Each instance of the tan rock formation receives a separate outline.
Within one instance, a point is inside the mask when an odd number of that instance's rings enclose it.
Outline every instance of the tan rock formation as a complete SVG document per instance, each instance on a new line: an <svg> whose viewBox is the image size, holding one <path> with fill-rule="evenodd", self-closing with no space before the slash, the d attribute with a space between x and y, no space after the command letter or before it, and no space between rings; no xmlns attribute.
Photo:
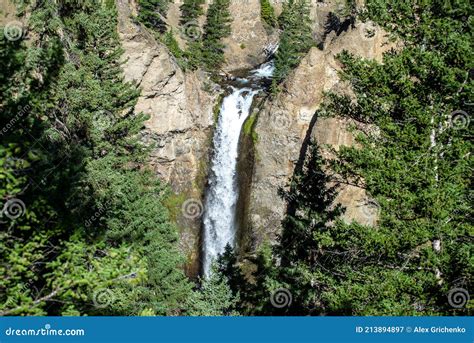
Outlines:
<svg viewBox="0 0 474 343"><path fill-rule="evenodd" d="M244 170L244 178L253 180L242 180L249 188L249 192L245 195L248 201L246 208L239 207L239 211L246 214L250 230L240 233L245 237L244 248L260 243L266 237L272 238L279 230L279 224L286 206L277 195L278 188L286 185L298 160L303 141L311 136L321 144L330 144L336 146L355 144L352 135L346 130L347 122L340 119L321 119L314 123L313 117L323 98L323 92L333 88L348 89L339 81L337 73L340 67L334 57L344 49L367 58L380 58L388 46L382 46L385 41L383 32L377 30L372 38L366 34L372 27L368 24L358 23L355 28L336 37L334 32L327 37L323 51L313 48L287 80L284 91L275 99L266 102L259 116L255 129L257 139L253 155L255 162L252 170ZM147 138L156 144L151 164L160 177L170 183L174 191L181 194L178 203L191 198L200 201L208 168L207 164L210 151L213 120L212 110L216 97L202 90L206 77L199 73L183 73L165 47L157 43L149 33L130 19L130 7L134 8L134 0L118 0L120 25L119 31L124 49L126 79L137 82L143 90L135 109L151 115L147 125ZM264 61L263 46L275 36L269 36L260 19L260 0L232 0L230 10L233 17L231 37L227 38L225 56L227 61L223 68L226 71L252 67ZM351 186L346 186L341 189L338 199L347 208L346 219L371 225L376 219L376 209L367 204L366 196L362 190ZM182 228L181 243L184 252L190 256L189 274L196 275L197 265L200 217L184 217L177 207L177 221ZM311 2L314 36L317 41L323 38L325 21L329 12L338 10L341 1L334 0L326 2ZM178 31L180 1L171 5L167 20ZM281 10L281 1L274 4L277 12ZM201 28L205 20L203 16L198 20ZM247 138L244 147L250 146ZM180 44L186 44L179 36Z"/></svg>
<svg viewBox="0 0 474 343"><path fill-rule="evenodd" d="M354 144L354 139L347 129L347 122L341 119L318 119L313 128L314 114L322 102L324 92L336 87L343 89L346 88L339 80L337 73L340 68L335 58L337 54L345 50L365 58L381 59L383 52L389 49L389 45L384 45L386 38L384 33L378 28L373 37L367 37L366 32L367 24L358 23L355 29L343 33L337 37L329 37L323 51L313 47L299 66L289 77L282 92L275 99L266 102L257 122L255 129L258 139L255 147L256 157L252 178L250 194L248 223L251 231L247 235L263 240L266 236L273 240L280 227L280 222L285 209L285 204L277 194L278 187L284 187L292 175L294 167L298 160L304 139L311 136L321 144L329 144L335 147ZM337 200L347 208L345 216L346 221L355 220L364 224L374 224L377 214L377 209L367 201L367 197L363 190L352 186L343 186Z"/></svg>
<svg viewBox="0 0 474 343"><path fill-rule="evenodd" d="M269 38L261 20L260 11L260 0L232 0L229 10L232 15L233 20L231 25L232 31L231 36L223 40L226 46L225 53L226 62L222 70L229 71L239 69L250 68L264 62L266 56L263 52L263 48L267 43Z"/></svg>
<svg viewBox="0 0 474 343"><path fill-rule="evenodd" d="M264 27L260 17L260 0L231 0L229 10L232 15L232 20L231 27L232 31L231 36L224 39L224 43L226 47L224 52L226 61L222 68L226 72L239 69L251 68L265 61L265 55L263 52L263 48L270 39ZM186 40L183 32L188 28L191 30L199 30L202 34L205 21L205 15L201 16L196 22L188 23L181 27L179 25L180 12L179 7L183 1L177 1L169 5L167 16L168 23L177 34L175 36L182 48L186 47ZM203 7L205 14L212 0L204 2Z"/></svg>
<svg viewBox="0 0 474 343"><path fill-rule="evenodd" d="M18 21L19 19L15 16L16 10L15 4L10 0L0 0L0 24L2 27L13 21Z"/></svg>
<svg viewBox="0 0 474 343"><path fill-rule="evenodd" d="M188 257L188 274L196 275L198 266L200 220L199 213L185 216L180 209L184 200L194 199L198 205L203 196L203 183L210 146L212 130L214 123L212 109L216 98L201 88L206 80L204 75L197 73L183 73L165 47L157 42L147 30L133 22L130 15L131 1L117 0L119 15L119 33L124 51L124 71L126 80L135 82L141 87L141 93L134 111L150 114L150 118L146 123L146 139L156 145L151 157L151 164L158 176L170 184L173 190L178 194L171 210L181 229L181 238L180 243L183 251Z"/></svg>

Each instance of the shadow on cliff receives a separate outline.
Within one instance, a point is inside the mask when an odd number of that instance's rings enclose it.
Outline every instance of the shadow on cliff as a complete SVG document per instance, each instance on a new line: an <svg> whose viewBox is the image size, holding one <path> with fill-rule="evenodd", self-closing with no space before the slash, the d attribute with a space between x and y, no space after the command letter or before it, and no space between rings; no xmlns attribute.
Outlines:
<svg viewBox="0 0 474 343"><path fill-rule="evenodd" d="M316 111L311 119L307 130L304 138L302 144L299 154L298 160L295 166L293 173L293 178L298 175L302 175L309 147L312 143L311 138L312 133L315 125L316 125L319 115L318 111ZM293 216L296 211L296 207L295 202L290 199L287 202L287 209L286 214ZM293 185L291 189L290 187L290 192L294 191L294 187Z"/></svg>

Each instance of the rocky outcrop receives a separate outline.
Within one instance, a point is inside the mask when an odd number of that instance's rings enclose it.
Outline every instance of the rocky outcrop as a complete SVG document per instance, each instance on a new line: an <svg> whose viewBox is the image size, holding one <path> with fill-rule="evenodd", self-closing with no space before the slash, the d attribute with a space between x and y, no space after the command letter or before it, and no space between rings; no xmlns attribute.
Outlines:
<svg viewBox="0 0 474 343"><path fill-rule="evenodd" d="M18 22L20 18L15 17L16 9L14 2L10 0L0 0L0 25L3 29L6 25L10 23L10 25L14 22Z"/></svg>
<svg viewBox="0 0 474 343"><path fill-rule="evenodd" d="M187 273L192 276L197 274L199 266L199 243L201 203L202 199L213 125L213 105L216 97L203 89L204 84L210 81L201 73L184 73L164 46L158 43L146 29L132 21L131 14L132 2L127 0L117 0L119 15L119 33L124 51L124 72L126 81L136 82L142 90L134 111L147 113L150 117L146 124L145 140L155 145L150 163L158 176L169 183L176 195L170 199L170 210L179 225L181 238L180 243L182 250L188 257ZM194 206L191 213L181 210L182 204L189 204Z"/></svg>
<svg viewBox="0 0 474 343"><path fill-rule="evenodd" d="M263 48L278 41L279 32L265 25L260 14L260 0L231 0L230 11L233 19L231 36L223 40L226 46L225 53L226 62L222 70L229 71L240 69L251 68L265 61L266 56ZM344 6L342 1L338 0L330 0L325 2L313 1L310 2L310 16L312 23L313 34L315 41L322 41L328 14L331 12L341 11ZM274 8L276 15L281 14L283 1L279 0L269 0Z"/></svg>
<svg viewBox="0 0 474 343"><path fill-rule="evenodd" d="M324 1L309 1L310 6L310 10L309 17L310 15L314 39L318 42L322 40L324 35L325 27L329 13L331 12L336 13L340 13L344 12L346 0L326 0ZM280 15L283 9L283 5L284 1L278 0L270 0L270 2L274 8L276 15Z"/></svg>
<svg viewBox="0 0 474 343"><path fill-rule="evenodd" d="M232 31L231 36L224 40L225 47L225 57L226 61L223 70L228 71L239 69L250 68L264 62L266 57L263 49L272 38L267 33L262 22L260 14L260 4L259 0L249 0L245 1L239 0L232 0L229 10L232 15L232 20L231 27Z"/></svg>
<svg viewBox="0 0 474 343"><path fill-rule="evenodd" d="M248 232L242 234L257 240L249 247L248 240L244 242L244 249L251 250L266 238L273 240L278 232L285 208L285 204L277 194L278 189L285 186L292 175L295 165L298 161L304 141L311 137L322 145L329 144L335 147L354 144L354 139L347 129L348 124L345 120L334 118L316 120L315 113L323 100L323 92L336 88L348 91L347 86L340 82L337 72L340 68L335 56L344 50L366 58L381 59L383 52L389 49L385 35L379 28L372 37L367 35L367 24L359 23L354 28L336 37L334 33L328 36L324 49L312 48L296 70L291 74L285 84L284 90L275 98L267 101L260 112L255 130L258 139L255 145L255 158L249 199L247 224ZM347 185L341 187L337 200L346 207L345 220L350 221L355 220L363 224L373 225L378 213L369 202L363 190L352 186Z"/></svg>
<svg viewBox="0 0 474 343"><path fill-rule="evenodd" d="M304 142L313 137L321 144L329 144L335 147L354 144L354 139L347 129L348 122L336 118L315 120L314 114L322 102L323 92L332 89L348 90L347 85L340 82L337 73L340 67L334 57L344 49L363 57L380 59L383 52L390 47L382 45L385 41L383 32L377 29L374 36L366 35L370 25L361 23L337 36L334 32L326 36L324 28L328 13L338 11L339 1L312 2L313 33L316 41L325 40L324 49L313 48L286 81L284 89L277 97L265 101L261 109L252 135L243 137L241 144L242 152L239 163L239 180L244 190L238 206L241 228L248 228L239 233L243 250L252 250L267 238L273 239L280 229L280 222L285 210L285 204L277 194L278 189L285 186L292 175ZM208 170L212 131L214 123L213 110L218 92L203 91L204 85L214 87L204 74L197 72L183 72L164 46L156 42L149 32L131 20L130 9L134 7L134 0L118 0L120 37L125 51L124 71L127 80L136 82L141 88L141 94L135 109L150 115L147 125L146 139L155 144L151 165L159 176L170 184L176 195L169 205L181 230L180 243L183 251L188 257L188 275L196 275L199 267L199 242L201 203ZM259 0L246 0L244 6L241 0L232 0L230 10L233 16L232 35L226 39L224 71L249 68L265 61L263 49L268 42L274 40L276 33L269 34L261 21ZM373 224L377 216L376 210L367 205L367 196L362 190L352 186L345 186L340 189L338 199L346 208L345 220L356 220L364 224ZM171 5L167 20L179 33L179 1ZM189 201L195 206L190 213L182 213L180 205ZM202 27L204 20L204 15L198 20L198 26ZM181 45L186 44L185 38L177 37ZM277 13L282 9L278 2L276 6Z"/></svg>
<svg viewBox="0 0 474 343"><path fill-rule="evenodd" d="M226 61L222 67L222 70L227 72L239 69L245 69L253 67L264 62L266 57L263 48L270 40L275 39L274 35L269 36L262 22L260 15L260 4L259 0L231 0L229 10L232 16L231 29L231 35L223 40L225 47L224 53ZM179 6L181 5L182 1L178 1L170 5L167 16L167 21L174 31L179 33L176 37L182 47L186 46L186 34L198 35L195 38L202 34L205 21L205 15L203 15L196 21L183 24L181 28L178 24L180 16ZM206 1L203 6L205 14L211 1Z"/></svg>

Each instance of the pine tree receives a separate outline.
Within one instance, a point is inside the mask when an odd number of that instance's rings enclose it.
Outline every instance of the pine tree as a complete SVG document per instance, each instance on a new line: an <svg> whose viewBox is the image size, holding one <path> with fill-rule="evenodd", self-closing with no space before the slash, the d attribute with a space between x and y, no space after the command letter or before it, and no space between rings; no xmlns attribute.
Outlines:
<svg viewBox="0 0 474 343"><path fill-rule="evenodd" d="M174 35L174 31L171 29L165 33L161 38L162 42L166 45L170 52L176 60L179 66L184 70L188 67L187 56L188 58L187 53L180 48L179 44Z"/></svg>
<svg viewBox="0 0 474 343"><path fill-rule="evenodd" d="M321 294L325 291L324 287L320 287L325 268L331 268L331 254L336 243L333 235L334 225L345 210L336 201L338 183L328 187L331 177L324 172L325 162L321 156L317 144L310 143L306 155L305 162L301 169L296 170L288 191L280 191L282 196L288 203L288 213L282 224L283 230L277 244L274 249L274 258L280 262L280 266L277 268L274 289L282 287L288 290L292 297L292 302L280 309L273 306L266 306L268 312L273 314L308 315L322 313L320 303Z"/></svg>
<svg viewBox="0 0 474 343"><path fill-rule="evenodd" d="M233 294L236 298L236 311L242 315L261 315L267 313L272 313L270 306L265 300L269 299L269 292L270 286L277 277L272 256L272 248L265 243L254 256L246 256L245 260L241 261L230 246L226 246L225 252L219 258L217 272L226 277L229 286Z"/></svg>
<svg viewBox="0 0 474 343"><path fill-rule="evenodd" d="M169 4L171 0L139 0L138 3L139 9L138 16L138 20L142 22L146 26L155 30L161 33L165 32L167 28L166 19Z"/></svg>
<svg viewBox="0 0 474 343"><path fill-rule="evenodd" d="M1 78L10 92L3 93L2 107L11 109L2 113L2 123L18 118L22 121L3 136L0 174L21 176L7 179L3 201L14 198L25 199L25 215L1 223L9 226L9 234L3 237L0 252L5 263L1 268L7 277L0 286L11 291L2 292L2 314L97 314L124 315L144 313L165 314L179 313L191 291L191 284L187 281L181 268L183 260L177 249L177 229L169 223L167 211L163 205L167 190L152 174L140 167L146 162L149 149L142 143L139 136L146 116L134 113L133 108L139 93L135 87L123 81L120 59L121 50L116 29L116 11L112 6L102 5L71 9L70 4L65 8L53 2L46 2L37 6L30 16L30 29L42 33L36 46L13 49L12 43L2 41L1 52L7 59L8 69L2 68ZM30 107L24 116L17 117L19 104ZM16 91L13 86L19 77L23 84ZM23 269L11 268L19 263L23 264ZM15 140L24 143L15 147ZM51 23L44 18L55 18Z"/></svg>
<svg viewBox="0 0 474 343"><path fill-rule="evenodd" d="M38 271L44 269L35 263L43 257L49 249L47 240L57 238L55 219L57 215L54 204L39 195L42 190L37 188L32 193L32 187L35 163L46 157L48 153L34 140L43 135L45 129L43 123L33 114L47 90L47 86L43 86L36 77L32 77L32 71L35 66L43 72L42 76L47 80L55 74L55 67L60 64L62 55L57 42L53 42L36 51L36 55L20 40L11 42L2 35L0 42L0 94L0 106L2 110L0 116L1 133L0 160L0 196L1 200L0 227L0 254L2 261L0 272L2 276L0 283L0 315L24 314L39 315L46 313L38 306L34 306L34 302L44 281ZM49 219L53 219L49 225L45 225Z"/></svg>
<svg viewBox="0 0 474 343"><path fill-rule="evenodd" d="M228 283L228 278L217 272L217 265L213 265L210 277L206 279L202 280L202 284L199 290L194 291L193 295L189 298L187 306L188 310L186 314L192 316L231 316L239 314L235 311L235 307L238 300L238 295L233 295Z"/></svg>
<svg viewBox="0 0 474 343"><path fill-rule="evenodd" d="M282 13L278 19L280 27L283 31L281 35L279 47L275 57L274 90L276 84L282 81L299 63L301 59L309 50L314 45L312 36L311 21L309 17L309 6L307 0L290 0L284 4Z"/></svg>
<svg viewBox="0 0 474 343"><path fill-rule="evenodd" d="M260 4L261 10L260 15L261 13L261 17L265 23L271 27L275 27L277 24L277 19L273 8L269 0L260 0Z"/></svg>
<svg viewBox="0 0 474 343"><path fill-rule="evenodd" d="M229 10L230 0L214 0L208 9L202 44L202 59L205 66L210 70L217 70L224 62L224 45L221 40L231 34L231 29L230 24L232 20Z"/></svg>
<svg viewBox="0 0 474 343"><path fill-rule="evenodd" d="M180 7L181 13L180 24L182 25L186 25L186 24L197 20L204 12L203 7L202 7L205 2L205 0L184 0L182 5Z"/></svg>

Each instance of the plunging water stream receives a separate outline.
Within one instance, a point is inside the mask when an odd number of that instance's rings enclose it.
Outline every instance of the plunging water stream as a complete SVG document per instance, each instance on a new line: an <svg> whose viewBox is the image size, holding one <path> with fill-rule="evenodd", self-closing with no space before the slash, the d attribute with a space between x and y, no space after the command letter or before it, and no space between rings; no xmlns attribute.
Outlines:
<svg viewBox="0 0 474 343"><path fill-rule="evenodd" d="M209 183L205 199L204 230L203 269L205 276L209 276L212 262L219 254L223 253L227 243L234 247L237 228L236 223L236 206L238 198L237 165L239 138L242 127L249 114L254 96L262 89L261 81L271 77L274 69L273 64L269 62L262 65L257 69L251 71L247 79L238 79L243 86L237 87L232 86L232 93L225 97L221 107L218 121L213 140L214 153L211 163L211 171L209 177Z"/></svg>

